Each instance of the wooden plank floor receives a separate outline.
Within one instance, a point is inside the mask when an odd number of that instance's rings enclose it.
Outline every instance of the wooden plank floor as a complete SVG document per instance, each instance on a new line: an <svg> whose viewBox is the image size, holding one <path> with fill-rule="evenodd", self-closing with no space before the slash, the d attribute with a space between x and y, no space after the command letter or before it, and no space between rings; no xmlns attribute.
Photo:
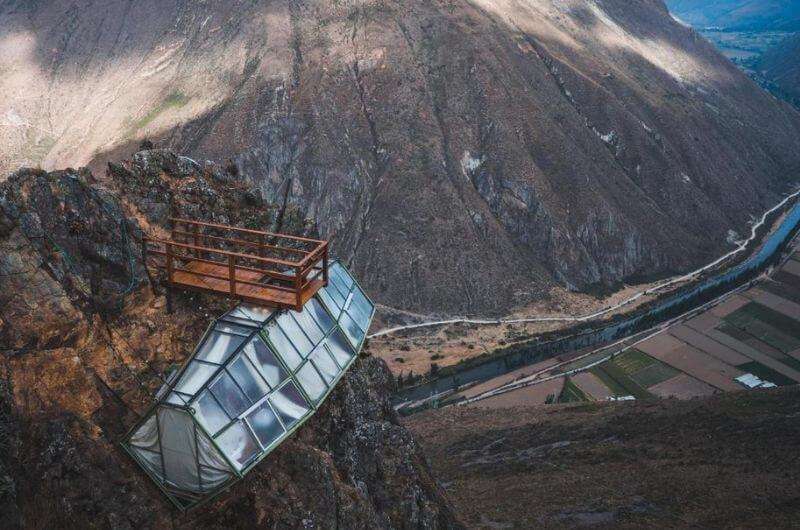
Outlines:
<svg viewBox="0 0 800 530"><path fill-rule="evenodd" d="M283 307L295 307L296 302L294 293L283 291L269 285L257 286L247 284L237 283L235 298L256 304ZM207 291L231 297L229 281L176 270L173 275L173 284L179 287L202 291ZM217 265L201 262L192 261L182 268L202 274L213 274L219 276L228 276L228 266L221 264ZM259 282L264 278L262 274L251 271L236 269L235 274L236 279L254 282ZM305 304L323 285L323 281L316 280L310 283L303 292L301 298L301 304Z"/></svg>

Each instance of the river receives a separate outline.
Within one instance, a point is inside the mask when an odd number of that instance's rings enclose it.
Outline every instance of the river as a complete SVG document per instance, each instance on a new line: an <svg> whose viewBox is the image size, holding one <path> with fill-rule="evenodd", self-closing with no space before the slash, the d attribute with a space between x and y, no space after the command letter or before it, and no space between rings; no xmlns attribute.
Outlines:
<svg viewBox="0 0 800 530"><path fill-rule="evenodd" d="M768 236L757 253L726 271L701 280L694 286L678 293L673 293L656 302L645 312L639 312L597 329L590 329L544 343L536 339L507 348L505 352L487 359L483 362L467 363L462 367L457 366L447 369L453 372L431 381L400 390L395 396L394 402L402 413L405 404L416 402L457 388L466 384L485 381L523 367L534 364L557 354L607 343L655 325L721 295L754 276L780 254L780 250L792 237L800 223L800 202L792 207L777 229Z"/></svg>

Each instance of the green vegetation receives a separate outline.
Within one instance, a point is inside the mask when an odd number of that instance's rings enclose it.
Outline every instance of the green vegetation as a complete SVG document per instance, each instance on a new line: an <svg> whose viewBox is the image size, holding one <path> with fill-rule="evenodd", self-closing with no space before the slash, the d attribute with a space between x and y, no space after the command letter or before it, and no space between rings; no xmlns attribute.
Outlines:
<svg viewBox="0 0 800 530"><path fill-rule="evenodd" d="M633 349L629 349L613 359L613 363L635 382L639 384L642 388L647 388L672 378L681 372L644 353L639 350Z"/></svg>
<svg viewBox="0 0 800 530"><path fill-rule="evenodd" d="M25 142L20 151L20 157L24 160L26 164L40 166L45 158L56 144L56 139L49 135L42 136L31 128L25 132Z"/></svg>
<svg viewBox="0 0 800 530"><path fill-rule="evenodd" d="M633 375L632 379L645 388L649 388L653 386L673 378L680 374L679 371L670 366L660 362L657 362Z"/></svg>
<svg viewBox="0 0 800 530"><path fill-rule="evenodd" d="M563 388L558 398L557 403L564 403L587 402L591 400L582 390L575 385L569 377L567 377Z"/></svg>
<svg viewBox="0 0 800 530"><path fill-rule="evenodd" d="M800 361L793 357L787 355L783 357L776 360L795 370L800 371Z"/></svg>
<svg viewBox="0 0 800 530"><path fill-rule="evenodd" d="M646 389L630 377L618 366L613 361L609 361L591 369L591 373L595 375L613 392L615 396L624 396L631 395L638 399L646 399L654 397Z"/></svg>
<svg viewBox="0 0 800 530"><path fill-rule="evenodd" d="M753 374L763 380L771 382L779 386L786 386L796 384L796 382L772 369L756 361L754 361L737 366L737 368L745 372Z"/></svg>
<svg viewBox="0 0 800 530"><path fill-rule="evenodd" d="M653 358L637 349L630 349L613 358L613 362L627 374L631 376L637 372L651 365L657 361Z"/></svg>
<svg viewBox="0 0 800 530"><path fill-rule="evenodd" d="M167 110L180 108L186 105L190 98L181 92L172 92L154 108L150 110L147 114L132 124L132 129L135 131L146 127L162 113Z"/></svg>
<svg viewBox="0 0 800 530"><path fill-rule="evenodd" d="M792 285L779 281L768 281L759 285L760 288L775 295L798 304L800 304L800 289ZM775 277L773 280L777 280Z"/></svg>
<svg viewBox="0 0 800 530"><path fill-rule="evenodd" d="M726 323L734 326L785 353L792 351L800 347L800 323L789 317L760 304L751 302L725 318Z"/></svg>

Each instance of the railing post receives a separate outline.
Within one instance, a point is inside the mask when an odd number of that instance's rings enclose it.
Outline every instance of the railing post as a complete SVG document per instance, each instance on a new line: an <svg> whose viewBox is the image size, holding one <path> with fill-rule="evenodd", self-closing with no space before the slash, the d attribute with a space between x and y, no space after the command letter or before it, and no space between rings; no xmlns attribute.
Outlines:
<svg viewBox="0 0 800 530"><path fill-rule="evenodd" d="M328 286L328 263L329 259L328 252L328 244L326 241L324 245L323 258L323 272L324 286Z"/></svg>
<svg viewBox="0 0 800 530"><path fill-rule="evenodd" d="M142 262L144 269L146 275L153 295L157 295L155 284L151 276L150 271L148 267L148 237L142 237L141 244L141 254Z"/></svg>
<svg viewBox="0 0 800 530"><path fill-rule="evenodd" d="M191 226L193 226L194 237L195 255L196 258L201 258L200 251L197 247L199 247L198 233L199 231L199 225L195 224Z"/></svg>
<svg viewBox="0 0 800 530"><path fill-rule="evenodd" d="M296 265L295 270L295 297L296 311L300 312L302 309L302 267Z"/></svg>
<svg viewBox="0 0 800 530"><path fill-rule="evenodd" d="M228 265L230 281L230 292L232 296L236 297L236 279L235 260L235 256L229 253Z"/></svg>
<svg viewBox="0 0 800 530"><path fill-rule="evenodd" d="M173 259L172 246L170 243L166 243L166 257L167 273L168 281L171 285L173 282L174 270Z"/></svg>

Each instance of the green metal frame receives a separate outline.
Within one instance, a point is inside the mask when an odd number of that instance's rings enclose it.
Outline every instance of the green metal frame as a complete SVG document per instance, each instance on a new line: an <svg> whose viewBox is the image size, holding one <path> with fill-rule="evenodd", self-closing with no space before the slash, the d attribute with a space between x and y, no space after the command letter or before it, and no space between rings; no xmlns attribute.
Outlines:
<svg viewBox="0 0 800 530"><path fill-rule="evenodd" d="M375 305L353 275L344 269L353 280L353 288L358 288L372 306L363 336L357 346L353 346L347 334L339 323L345 311L343 307L338 317L334 318L333 311L318 294L314 296L335 324L314 347L319 347L334 333L339 331L345 339L353 354L344 366L328 351L335 364L341 368L339 372L318 400L312 400L297 377L299 369L310 363L324 382L322 375L310 358L305 357L295 370L290 369L280 352L271 341L265 330L282 311L275 310L261 323L254 321L251 326L225 319L225 314L210 324L202 336L194 353L186 359L170 383L165 388L164 395L151 405L146 412L126 433L120 443L127 454L133 458L168 499L182 512L195 509L209 502L229 489L300 428L314 415L358 357L363 346L376 311ZM197 418L195 409L187 403L183 406L166 402L177 383L181 379L198 350L206 341L219 322L225 322L253 330L204 383L192 396L190 402L194 402L254 338L258 336L270 349L289 377L274 389L270 384L270 391L235 418L216 432L218 437L240 420L261 450L257 456L239 470L209 432ZM172 408L186 412L191 417L195 431L195 455L198 472L200 471L198 433L204 435L229 466L228 470L217 469L230 473L230 478L212 490L199 494L197 501L182 503L175 493L166 488L161 478L155 475L129 445L130 438L151 416L155 415L160 447L161 434L158 413L158 407ZM272 407L269 397L289 383L293 383L309 405L308 411L288 430L278 415L273 412L285 432L265 448L245 417L246 413L266 402ZM159 453L161 460L162 472L165 472L162 449ZM198 476L199 486L202 491L202 477ZM311 339L301 325L300 327L306 337ZM293 347L295 342L285 333ZM245 395L238 382L234 381L238 388ZM332 265L339 262L335 260Z"/></svg>

